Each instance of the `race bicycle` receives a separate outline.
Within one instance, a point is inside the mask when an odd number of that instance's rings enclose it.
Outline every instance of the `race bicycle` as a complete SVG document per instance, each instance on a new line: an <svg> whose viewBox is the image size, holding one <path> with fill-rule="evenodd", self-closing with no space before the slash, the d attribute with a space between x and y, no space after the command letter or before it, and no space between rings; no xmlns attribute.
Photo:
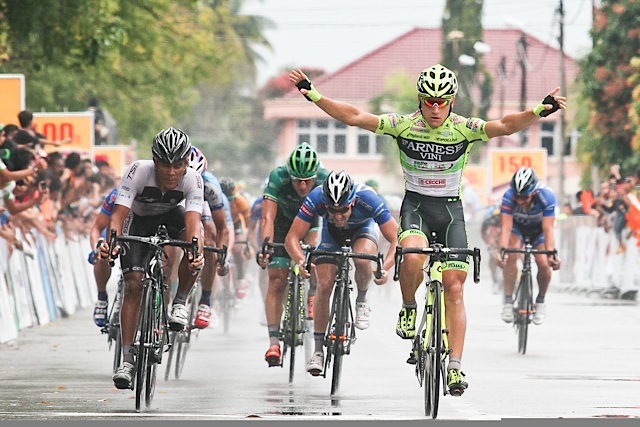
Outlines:
<svg viewBox="0 0 640 427"><path fill-rule="evenodd" d="M190 347L193 332L199 330L194 325L199 300L201 293L201 289L200 282L202 277L200 275L190 290L185 303L185 306L189 313L189 321L184 329L177 331L173 331L169 330L169 346L164 379L168 380L170 376L172 364L175 354L175 360L174 375L176 379L180 379L185 364L186 356ZM224 265L226 261L227 251L227 246L223 244L222 248L218 248L210 246L203 246L203 250L213 252L219 254L216 262L220 265Z"/></svg>
<svg viewBox="0 0 640 427"><path fill-rule="evenodd" d="M436 242L435 234L429 247L410 247L404 248L400 246L396 247L394 281L399 279L403 255L408 253L429 255L429 260L425 265L424 270L428 273L426 281L427 290L423 314L412 342L412 349L407 363L415 365L415 372L420 386L425 386L424 391L425 415L437 418L441 386L443 397L452 392L447 388L446 375L446 361L451 351L448 345L448 331L446 327L445 318L444 288L442 282L442 272L450 255L469 255L473 257L474 268L473 279L475 283L479 283L480 271L480 251L477 247L473 249L463 248L448 248Z"/></svg>
<svg viewBox="0 0 640 427"><path fill-rule="evenodd" d="M282 325L280 329L280 339L283 343L283 351L280 366L284 366L284 360L288 353L289 363L289 384L293 383L295 369L296 347L304 345L305 341L305 333L309 331L307 327L306 298L307 280L302 277L299 265L292 262L289 269L287 295L283 315ZM269 243L269 237L266 237L263 242L261 253L263 257L267 254L268 250L277 247L284 247L283 243ZM316 247L301 243L301 247L305 255L305 260L309 260L309 254Z"/></svg>
<svg viewBox="0 0 640 427"><path fill-rule="evenodd" d="M511 253L524 255L523 264L519 282L515 291L514 298L514 318L513 322L518 338L518 352L524 355L527 349L528 327L532 320L534 312L531 261L532 256L539 254L544 255L552 255L555 259L557 256L557 250L548 250L534 249L529 239L525 239L524 248L501 248L500 253L501 259L504 260L504 255Z"/></svg>
<svg viewBox="0 0 640 427"><path fill-rule="evenodd" d="M155 235L146 237L138 236L117 235L113 228L110 233L109 254L112 254L118 242L127 243L140 243L150 246L152 250L148 254L145 266L142 295L138 319L134 336L134 341L136 374L132 386L135 390L136 411L140 410L143 397L147 408L151 406L155 390L157 365L161 363L163 354L168 349L169 343L167 329L168 319L165 301L165 292L169 287L164 281L164 263L168 258L162 247L169 246L180 247L190 252L194 258L198 256L197 252L198 244L197 238L193 238L192 242L187 242L170 238L165 225L160 225Z"/></svg>
<svg viewBox="0 0 640 427"><path fill-rule="evenodd" d="M307 264L307 270L309 270L312 259L319 256L328 256L335 257L338 262L338 270L333 291L329 321L325 334L324 341L327 351L322 375L325 379L329 368L332 365L331 397L335 397L338 393L341 377L343 356L350 354L351 346L356 342L354 314L350 294L352 287L352 280L350 274L352 267L350 259L365 259L376 262L377 266L373 276L377 278L382 278L383 254L375 254L357 253L353 252L348 239L339 251L313 250Z"/></svg>

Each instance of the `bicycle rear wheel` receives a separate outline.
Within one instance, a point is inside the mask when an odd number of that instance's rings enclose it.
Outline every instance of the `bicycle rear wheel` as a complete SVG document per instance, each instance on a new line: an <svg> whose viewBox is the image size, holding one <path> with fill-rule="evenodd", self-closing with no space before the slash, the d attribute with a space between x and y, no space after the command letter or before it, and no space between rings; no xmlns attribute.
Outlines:
<svg viewBox="0 0 640 427"><path fill-rule="evenodd" d="M430 297L432 301L431 313L427 313L427 318L428 332L425 338L426 342L425 355L426 359L424 376L425 380L425 415L430 416L434 419L437 418L439 404L441 377L443 367L442 362L442 341L441 306L442 284L439 282L433 282L429 288Z"/></svg>
<svg viewBox="0 0 640 427"><path fill-rule="evenodd" d="M177 338L177 355L175 371L175 375L176 379L180 379L185 363L187 353L190 347L190 343L197 307L195 302L196 295L195 293L190 297L189 308L189 323L185 329L186 330L181 331Z"/></svg>
<svg viewBox="0 0 640 427"><path fill-rule="evenodd" d="M532 278L530 273L522 275L519 287L518 304L518 309L516 315L516 326L518 333L518 352L524 355L526 353L528 334L528 326L531 321L532 311Z"/></svg>
<svg viewBox="0 0 640 427"><path fill-rule="evenodd" d="M136 336L138 344L136 349L137 353L136 364L135 395L135 400L136 410L140 411L143 393L146 388L146 384L147 368L149 360L149 346L151 342L152 325L151 318L151 314L153 301L151 299L151 283L147 282L144 286L143 296L141 302L140 318L138 324Z"/></svg>

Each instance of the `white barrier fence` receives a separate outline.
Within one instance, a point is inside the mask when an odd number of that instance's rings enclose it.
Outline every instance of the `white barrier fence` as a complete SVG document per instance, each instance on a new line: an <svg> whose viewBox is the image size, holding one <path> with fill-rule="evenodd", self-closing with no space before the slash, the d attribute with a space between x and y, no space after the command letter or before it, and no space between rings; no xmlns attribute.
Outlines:
<svg viewBox="0 0 640 427"><path fill-rule="evenodd" d="M84 237L74 241L59 237L52 244L35 233L35 244L29 245L30 238L17 237L24 242L24 251L13 250L10 256L5 240L0 241L0 322L0 342L5 342L16 338L20 330L29 327L46 324L59 318L71 315L81 308L93 306L97 293L91 265L86 261L90 246L88 238Z"/></svg>
<svg viewBox="0 0 640 427"><path fill-rule="evenodd" d="M90 246L87 236L71 241L59 236L53 245L36 234L35 244L30 246L25 243L25 251L13 250L10 257L4 241L0 241L0 322L0 343L15 339L23 328L42 325L73 314L80 308L93 306L97 293L91 265L86 261ZM557 221L556 238L563 265L559 272L552 274L552 289L588 295L596 294L605 297L634 299L640 286L640 254L634 237L626 238L626 251L617 253L618 243L613 233L595 226L593 218L576 216ZM117 280L118 275L113 274L111 278Z"/></svg>
<svg viewBox="0 0 640 427"><path fill-rule="evenodd" d="M640 287L640 254L635 237L631 236L628 229L623 230L623 239L626 247L625 251L618 251L619 243L613 231L606 232L603 227L596 227L594 218L586 216L576 216L557 221L556 237L559 253L563 262L561 269L552 275L552 286L561 291L567 291L591 295L596 294L609 298L635 299Z"/></svg>

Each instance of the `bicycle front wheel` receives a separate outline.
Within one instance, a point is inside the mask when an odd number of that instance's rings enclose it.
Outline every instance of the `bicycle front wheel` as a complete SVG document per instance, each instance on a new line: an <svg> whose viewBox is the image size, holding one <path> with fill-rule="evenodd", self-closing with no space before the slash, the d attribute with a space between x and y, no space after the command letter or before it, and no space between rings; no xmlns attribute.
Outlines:
<svg viewBox="0 0 640 427"><path fill-rule="evenodd" d="M336 288L335 299L336 312L335 320L334 337L332 345L333 361L333 368L331 390L331 397L335 396L339 389L341 376L345 342L348 337L347 319L349 307L348 283L346 277L344 281Z"/></svg>
<svg viewBox="0 0 640 427"><path fill-rule="evenodd" d="M153 302L151 299L151 283L145 283L141 305L140 315L136 336L137 346L135 397L136 410L139 411L141 407L143 393L146 387L147 368L149 361L149 346L151 342L152 326L151 318L153 309L152 306Z"/></svg>
<svg viewBox="0 0 640 427"><path fill-rule="evenodd" d="M164 377L165 381L169 379L170 374L174 355L176 351L177 339L178 332L173 331L169 331L169 350L167 356L165 373Z"/></svg>
<svg viewBox="0 0 640 427"><path fill-rule="evenodd" d="M518 352L524 355L526 353L528 334L528 328L532 315L532 278L530 273L521 276L521 279L519 287L518 307L515 319L518 333Z"/></svg>
<svg viewBox="0 0 640 427"><path fill-rule="evenodd" d="M431 310L427 312L427 325L429 325L428 334L425 339L426 346L425 350L426 358L424 379L425 377L425 415L430 416L434 419L437 418L439 404L441 377L443 365L442 364L442 321L441 307L442 285L438 282L433 282L429 289L429 297L431 300Z"/></svg>
<svg viewBox="0 0 640 427"><path fill-rule="evenodd" d="M147 408L149 408L154 397L156 382L157 366L161 362L163 354L164 346L166 340L165 333L165 328L163 320L163 302L162 295L155 288L152 293L153 306L150 311L152 321L152 325L150 337L150 341L145 388L145 403Z"/></svg>
<svg viewBox="0 0 640 427"><path fill-rule="evenodd" d="M290 301L289 308L290 310L287 328L285 330L285 340L287 341L284 345L289 347L289 384L293 383L295 368L296 345L298 340L298 326L300 314L300 291L299 282L300 278L298 276L294 276L290 286L289 293Z"/></svg>

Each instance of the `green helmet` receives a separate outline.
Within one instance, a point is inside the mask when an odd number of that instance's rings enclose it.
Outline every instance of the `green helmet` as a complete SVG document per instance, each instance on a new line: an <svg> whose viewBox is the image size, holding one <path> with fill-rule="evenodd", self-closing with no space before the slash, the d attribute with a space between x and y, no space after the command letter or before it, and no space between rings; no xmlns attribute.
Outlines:
<svg viewBox="0 0 640 427"><path fill-rule="evenodd" d="M290 156L286 164L289 174L295 178L311 178L315 176L319 167L319 162L317 153L308 143L304 142L296 147Z"/></svg>
<svg viewBox="0 0 640 427"><path fill-rule="evenodd" d="M378 188L379 186L378 182L374 179L367 179L369 180L365 181L365 185L369 186L373 188Z"/></svg>

